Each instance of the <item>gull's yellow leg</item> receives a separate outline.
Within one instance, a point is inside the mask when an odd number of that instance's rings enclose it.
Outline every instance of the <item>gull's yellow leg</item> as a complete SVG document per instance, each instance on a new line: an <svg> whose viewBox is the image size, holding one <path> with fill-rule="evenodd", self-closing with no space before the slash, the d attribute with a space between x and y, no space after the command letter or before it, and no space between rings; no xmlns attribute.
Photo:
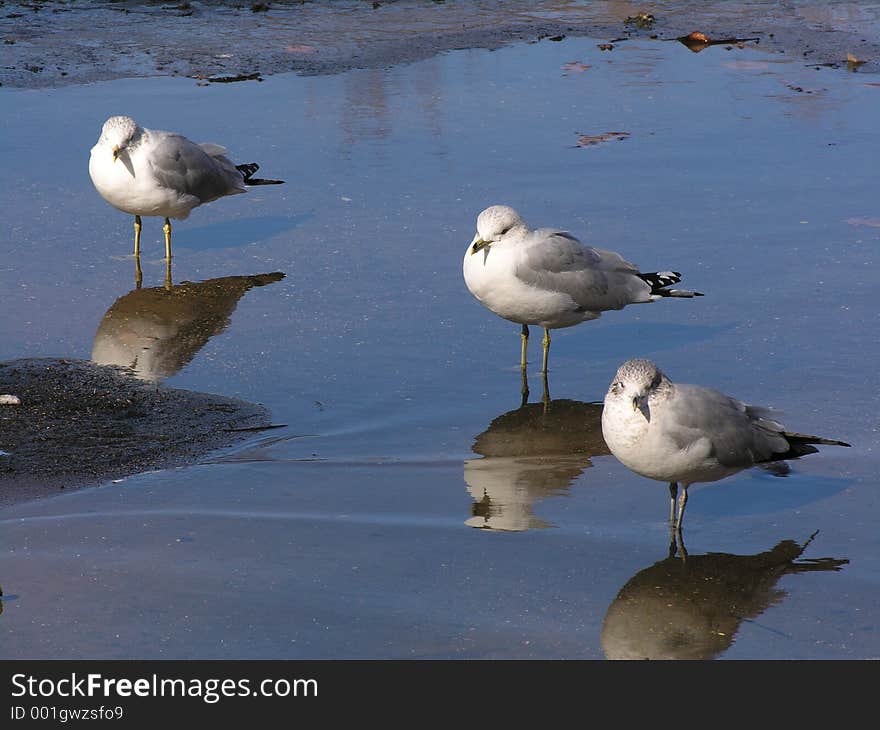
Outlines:
<svg viewBox="0 0 880 730"><path fill-rule="evenodd" d="M542 341L543 345L543 356L542 373L546 374L547 370L549 350L551 340L550 336L549 329L545 327L544 330L544 337Z"/></svg>
<svg viewBox="0 0 880 730"><path fill-rule="evenodd" d="M170 257L166 259L166 269L164 286L166 290L170 291L172 288L172 278L171 261Z"/></svg>
<svg viewBox="0 0 880 730"><path fill-rule="evenodd" d="M139 257L140 249L141 221L140 215L135 215L135 219L134 226L135 234L134 255L137 259Z"/></svg>
<svg viewBox="0 0 880 730"><path fill-rule="evenodd" d="M675 524L675 517L676 499L678 491L678 486L677 482L670 482L669 486L670 500L670 528L674 528Z"/></svg>
<svg viewBox="0 0 880 730"><path fill-rule="evenodd" d="M166 257L170 262L171 256L171 226L169 218L165 217L165 223L163 228L165 239Z"/></svg>
<svg viewBox="0 0 880 730"><path fill-rule="evenodd" d="M547 375L546 370L542 375L542 384L543 388L542 397L542 404L543 402L545 413L548 408L550 404L551 400L549 390Z"/></svg>
<svg viewBox="0 0 880 730"><path fill-rule="evenodd" d="M523 324L521 334L522 345L521 348L521 369L525 372L527 365L526 354L527 356L527 349L529 334L529 330L527 325Z"/></svg>

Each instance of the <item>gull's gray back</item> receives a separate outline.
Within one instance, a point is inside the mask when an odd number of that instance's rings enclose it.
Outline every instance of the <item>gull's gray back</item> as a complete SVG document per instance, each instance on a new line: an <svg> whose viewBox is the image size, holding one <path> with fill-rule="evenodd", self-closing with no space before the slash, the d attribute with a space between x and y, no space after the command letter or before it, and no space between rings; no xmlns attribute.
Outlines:
<svg viewBox="0 0 880 730"><path fill-rule="evenodd" d="M205 203L230 194L246 192L242 176L229 159L221 154L208 154L222 150L216 145L206 145L207 150L176 133L148 131L147 144L162 142L153 147L149 162L156 180L163 186L184 195L190 195Z"/></svg>
<svg viewBox="0 0 880 730"><path fill-rule="evenodd" d="M553 229L539 229L529 235L515 271L516 276L522 281L543 290L566 294L571 297L576 307L585 311L601 311L621 308L631 303L650 301L650 287L637 276L637 268L616 253L586 246L569 233Z"/></svg>
<svg viewBox="0 0 880 730"><path fill-rule="evenodd" d="M674 397L662 403L662 420L664 434L680 448L685 449L698 438L706 438L711 442L713 455L725 467L748 466L771 459L773 454L787 451L789 446L779 423L766 418L767 410L750 406L715 390L689 384L675 384Z"/></svg>

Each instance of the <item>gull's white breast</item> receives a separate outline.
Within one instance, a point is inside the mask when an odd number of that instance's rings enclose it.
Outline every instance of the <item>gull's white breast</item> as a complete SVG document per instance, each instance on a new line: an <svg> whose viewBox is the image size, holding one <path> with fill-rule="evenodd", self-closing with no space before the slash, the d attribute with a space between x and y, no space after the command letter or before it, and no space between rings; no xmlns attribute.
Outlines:
<svg viewBox="0 0 880 730"><path fill-rule="evenodd" d="M521 247L492 244L472 255L470 246L466 251L463 262L463 275L468 289L483 305L502 318L521 324L530 324L553 328L568 327L599 316L595 313L579 311L576 303L569 294L540 288L529 284L518 278L515 273L523 251Z"/></svg>
<svg viewBox="0 0 880 730"><path fill-rule="evenodd" d="M89 172L94 185L101 196L112 206L131 215L158 216L184 219L188 217L191 210L202 202L197 197L173 190L160 184L153 174L143 154L123 155L114 161L111 149L99 143L92 148L89 164Z"/></svg>
<svg viewBox="0 0 880 730"><path fill-rule="evenodd" d="M663 418L662 407L652 409L650 423L639 410L634 411L627 399L608 399L604 404L602 419L603 436L610 451L623 465L644 477L667 482L681 482L686 484L715 481L740 471L743 466L725 466L719 463L714 453L713 444L708 436L694 432L692 439L685 445L671 437L656 425Z"/></svg>

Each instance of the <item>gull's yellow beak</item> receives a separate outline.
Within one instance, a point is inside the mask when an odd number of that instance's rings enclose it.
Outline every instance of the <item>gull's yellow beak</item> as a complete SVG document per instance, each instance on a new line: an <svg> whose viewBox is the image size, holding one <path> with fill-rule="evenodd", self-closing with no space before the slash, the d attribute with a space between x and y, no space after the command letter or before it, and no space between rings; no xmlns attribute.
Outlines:
<svg viewBox="0 0 880 730"><path fill-rule="evenodd" d="M485 241L480 237L479 233L477 233L471 243L471 255L475 254L485 247L489 245L490 242Z"/></svg>
<svg viewBox="0 0 880 730"><path fill-rule="evenodd" d="M118 145L114 145L112 149L112 153L114 162L118 159L120 151L120 149Z"/></svg>

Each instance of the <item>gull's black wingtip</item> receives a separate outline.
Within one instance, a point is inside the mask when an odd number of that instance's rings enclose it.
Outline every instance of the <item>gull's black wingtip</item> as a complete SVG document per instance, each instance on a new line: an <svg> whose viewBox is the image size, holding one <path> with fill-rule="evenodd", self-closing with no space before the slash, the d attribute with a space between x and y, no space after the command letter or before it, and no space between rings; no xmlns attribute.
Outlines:
<svg viewBox="0 0 880 730"><path fill-rule="evenodd" d="M236 169L242 174L244 183L248 186L278 184L284 184L285 181L281 180L264 179L252 177L260 167L257 163L245 163L236 165Z"/></svg>

